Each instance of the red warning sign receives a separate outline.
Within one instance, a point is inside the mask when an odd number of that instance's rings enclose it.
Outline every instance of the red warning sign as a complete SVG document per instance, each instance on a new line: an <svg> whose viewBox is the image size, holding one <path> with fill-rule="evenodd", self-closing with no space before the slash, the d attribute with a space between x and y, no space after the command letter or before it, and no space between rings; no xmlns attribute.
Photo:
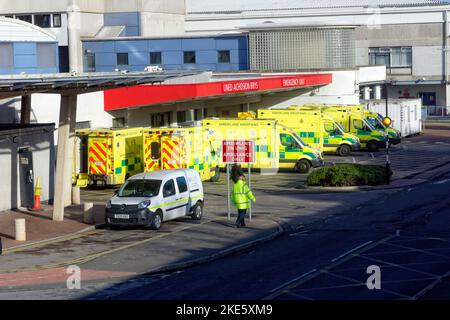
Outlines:
<svg viewBox="0 0 450 320"><path fill-rule="evenodd" d="M222 143L222 162L225 163L250 163L250 164L255 162L255 156L254 141L250 140L224 140Z"/></svg>

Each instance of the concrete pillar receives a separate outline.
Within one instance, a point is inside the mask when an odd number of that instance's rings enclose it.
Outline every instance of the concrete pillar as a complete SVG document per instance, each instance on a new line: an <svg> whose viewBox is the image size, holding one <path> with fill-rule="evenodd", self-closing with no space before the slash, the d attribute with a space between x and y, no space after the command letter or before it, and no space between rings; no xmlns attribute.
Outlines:
<svg viewBox="0 0 450 320"><path fill-rule="evenodd" d="M67 198L71 199L71 175L73 162L71 160L73 156L73 145L70 147L70 136L74 134L74 124L76 113L77 99L77 95L61 95L60 118L58 132L58 140L57 157L55 183L55 189L53 219L55 221L64 221L64 209L67 202Z"/></svg>
<svg viewBox="0 0 450 320"><path fill-rule="evenodd" d="M371 90L370 87L364 87L363 90L363 99L366 100L370 100L370 94Z"/></svg>
<svg viewBox="0 0 450 320"><path fill-rule="evenodd" d="M69 64L70 72L74 71L80 73L83 71L83 62L82 47L80 38L81 18L80 12L80 8L73 4L68 10L68 31L69 53Z"/></svg>
<svg viewBox="0 0 450 320"><path fill-rule="evenodd" d="M250 110L250 103L246 103L246 108L245 106L246 110L244 111L249 112Z"/></svg>
<svg viewBox="0 0 450 320"><path fill-rule="evenodd" d="M74 186L72 189L72 203L75 205L79 205L81 204L80 187L78 186Z"/></svg>
<svg viewBox="0 0 450 320"><path fill-rule="evenodd" d="M205 117L205 110L202 106L202 108L198 110L200 110L199 120L203 120Z"/></svg>
<svg viewBox="0 0 450 320"><path fill-rule="evenodd" d="M186 121L195 121L195 110L193 109L187 111Z"/></svg>
<svg viewBox="0 0 450 320"><path fill-rule="evenodd" d="M30 123L31 115L31 95L23 95L21 101L21 124L28 124Z"/></svg>
<svg viewBox="0 0 450 320"><path fill-rule="evenodd" d="M177 111L171 111L171 115L170 118L171 118L170 122L170 126L173 127L177 127L178 125Z"/></svg>
<svg viewBox="0 0 450 320"><path fill-rule="evenodd" d="M374 99L379 100L381 100L382 96L382 87L379 85L378 85L374 87Z"/></svg>

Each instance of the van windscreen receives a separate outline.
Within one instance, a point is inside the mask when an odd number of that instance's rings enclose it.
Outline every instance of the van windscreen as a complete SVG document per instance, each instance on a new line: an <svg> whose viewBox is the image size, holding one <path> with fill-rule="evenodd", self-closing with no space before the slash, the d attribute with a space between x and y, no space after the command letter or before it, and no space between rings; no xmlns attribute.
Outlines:
<svg viewBox="0 0 450 320"><path fill-rule="evenodd" d="M162 182L161 180L128 180L121 188L118 193L118 197L152 197L158 195L159 193Z"/></svg>

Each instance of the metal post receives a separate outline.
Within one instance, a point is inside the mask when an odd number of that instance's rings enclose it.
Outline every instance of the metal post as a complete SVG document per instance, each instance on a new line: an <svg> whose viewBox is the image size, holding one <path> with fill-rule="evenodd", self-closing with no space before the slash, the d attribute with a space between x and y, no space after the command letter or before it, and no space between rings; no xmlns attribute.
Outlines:
<svg viewBox="0 0 450 320"><path fill-rule="evenodd" d="M388 90L387 83L384 84L385 92L385 96L386 110L385 110L386 112L385 117L389 117L388 112Z"/></svg>
<svg viewBox="0 0 450 320"><path fill-rule="evenodd" d="M227 211L228 221L231 221L231 209L230 192L230 177L229 164L226 165L227 177Z"/></svg>
<svg viewBox="0 0 450 320"><path fill-rule="evenodd" d="M251 189L251 165L249 162L248 167L248 184L250 191ZM250 206L249 207L249 221L253 220L252 219L252 203L253 202L249 201Z"/></svg>

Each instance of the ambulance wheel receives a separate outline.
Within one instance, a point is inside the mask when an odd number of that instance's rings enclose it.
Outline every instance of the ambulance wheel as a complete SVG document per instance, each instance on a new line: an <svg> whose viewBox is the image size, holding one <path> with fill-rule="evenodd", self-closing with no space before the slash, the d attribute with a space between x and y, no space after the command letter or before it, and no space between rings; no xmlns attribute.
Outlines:
<svg viewBox="0 0 450 320"><path fill-rule="evenodd" d="M350 146L349 146L345 144L343 145L341 145L338 150L338 154L343 157L349 156L351 152L351 150Z"/></svg>
<svg viewBox="0 0 450 320"><path fill-rule="evenodd" d="M302 174L310 172L309 171L311 166L309 162L306 160L302 159L297 162L295 166L295 171L298 173L302 173Z"/></svg>
<svg viewBox="0 0 450 320"><path fill-rule="evenodd" d="M158 211L153 215L151 222L150 229L155 230L159 230L161 227L163 218L162 216L162 212Z"/></svg>
<svg viewBox="0 0 450 320"><path fill-rule="evenodd" d="M214 172L214 174L210 179L211 182L215 182L219 181L220 177L220 169L217 167L210 170L213 172Z"/></svg>
<svg viewBox="0 0 450 320"><path fill-rule="evenodd" d="M199 202L194 206L192 215L191 216L193 220L201 220L201 219L203 215L203 204L200 202Z"/></svg>
<svg viewBox="0 0 450 320"><path fill-rule="evenodd" d="M367 144L367 150L370 152L377 152L379 148L378 147L378 143L375 141L369 141Z"/></svg>

